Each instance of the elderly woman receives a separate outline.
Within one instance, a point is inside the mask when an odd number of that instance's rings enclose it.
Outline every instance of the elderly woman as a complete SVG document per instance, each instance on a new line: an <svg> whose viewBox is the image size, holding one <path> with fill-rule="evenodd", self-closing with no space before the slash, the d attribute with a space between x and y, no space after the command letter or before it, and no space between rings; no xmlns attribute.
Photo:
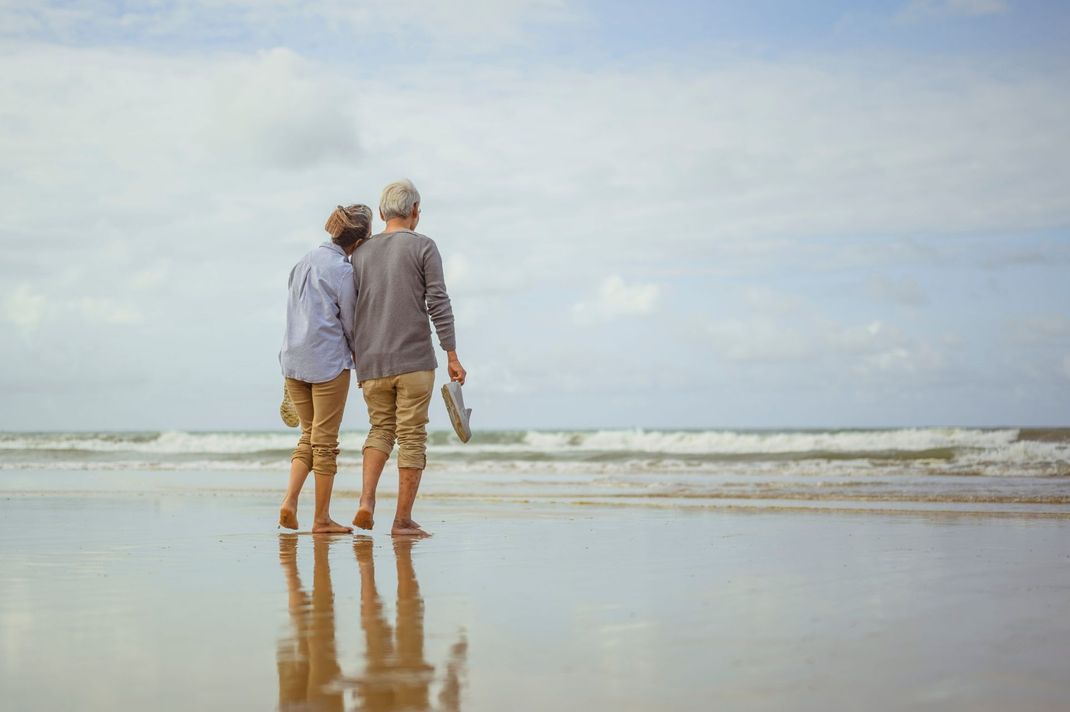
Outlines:
<svg viewBox="0 0 1070 712"><path fill-rule="evenodd" d="M292 455L288 490L280 509L279 526L296 529L298 496L310 471L315 472L315 511L312 532L346 532L353 530L332 520L329 511L334 476L337 470L338 435L350 383L350 370L354 368L353 351L356 295L350 256L370 233L373 212L364 204L337 208L328 219L325 228L332 238L307 253L290 272L285 338L279 356L288 394L296 409L301 427L301 436Z"/></svg>

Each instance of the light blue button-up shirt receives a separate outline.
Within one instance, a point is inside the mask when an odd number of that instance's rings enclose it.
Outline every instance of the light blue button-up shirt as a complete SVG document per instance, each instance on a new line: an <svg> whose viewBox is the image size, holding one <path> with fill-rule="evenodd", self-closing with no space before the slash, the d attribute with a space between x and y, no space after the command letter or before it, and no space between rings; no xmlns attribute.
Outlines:
<svg viewBox="0 0 1070 712"><path fill-rule="evenodd" d="M354 368L353 354L356 292L351 264L343 249L331 242L325 242L306 254L290 273L285 336L279 358L283 376L311 383L318 383L334 380L343 370Z"/></svg>

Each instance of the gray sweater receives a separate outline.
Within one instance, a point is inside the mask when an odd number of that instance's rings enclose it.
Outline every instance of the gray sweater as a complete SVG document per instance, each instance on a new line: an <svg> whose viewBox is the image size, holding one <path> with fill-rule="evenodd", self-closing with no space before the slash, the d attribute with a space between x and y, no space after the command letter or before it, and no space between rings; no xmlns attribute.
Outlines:
<svg viewBox="0 0 1070 712"><path fill-rule="evenodd" d="M354 345L357 379L361 381L416 371L437 369L437 365L428 318L433 322L442 350L455 351L454 320L451 305L444 281L441 257L434 242L422 234L404 230L374 235L357 248L351 258L357 295Z"/></svg>

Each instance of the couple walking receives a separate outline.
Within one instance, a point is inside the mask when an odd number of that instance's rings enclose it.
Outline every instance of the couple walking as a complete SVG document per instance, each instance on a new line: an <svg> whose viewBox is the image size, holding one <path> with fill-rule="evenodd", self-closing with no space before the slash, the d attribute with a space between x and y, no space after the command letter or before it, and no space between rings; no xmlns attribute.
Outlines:
<svg viewBox="0 0 1070 712"><path fill-rule="evenodd" d="M437 365L428 318L433 322L441 348L447 352L450 381L463 384L467 375L456 355L453 315L443 276L442 260L433 240L415 231L420 218L420 194L409 180L390 183L381 193L379 213L386 225L382 233L371 235L372 210L364 205L338 206L324 226L332 238L306 254L290 273L286 330L280 357L287 392L300 419L301 435L292 457L288 489L280 510L279 525L296 530L298 497L310 471L315 473L315 512L312 532L352 532L352 528L331 520L329 508L334 476L337 470L338 436L353 369L364 396L371 428L362 450L362 492L353 524L362 529L372 529L378 481L396 441L398 447L399 490L392 530L393 535L427 536L411 516L426 461L426 427Z"/></svg>

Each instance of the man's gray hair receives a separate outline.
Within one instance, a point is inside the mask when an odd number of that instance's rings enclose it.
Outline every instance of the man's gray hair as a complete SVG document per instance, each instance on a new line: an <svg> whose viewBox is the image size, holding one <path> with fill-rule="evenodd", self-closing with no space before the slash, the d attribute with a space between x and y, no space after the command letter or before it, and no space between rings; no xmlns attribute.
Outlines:
<svg viewBox="0 0 1070 712"><path fill-rule="evenodd" d="M407 179L403 179L391 183L383 189L380 200L380 210L384 219L389 220L393 218L406 218L410 216L416 204L420 202L420 195L413 183Z"/></svg>

